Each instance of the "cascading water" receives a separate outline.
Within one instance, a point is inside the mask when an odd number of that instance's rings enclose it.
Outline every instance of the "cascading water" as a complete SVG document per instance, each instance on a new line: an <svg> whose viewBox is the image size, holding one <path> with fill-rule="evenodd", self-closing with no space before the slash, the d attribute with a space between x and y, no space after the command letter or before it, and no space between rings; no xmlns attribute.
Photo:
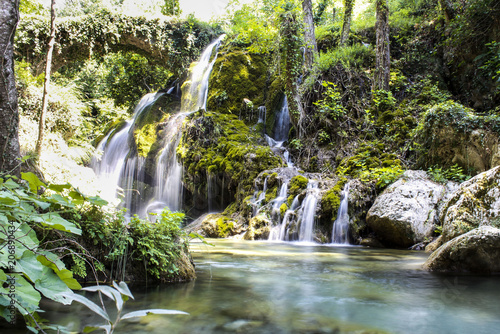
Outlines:
<svg viewBox="0 0 500 334"><path fill-rule="evenodd" d="M340 204L338 211L337 218L333 224L332 237L332 244L349 244L348 239L349 216L348 215L348 203L349 183L346 183L342 193L343 197Z"/></svg>
<svg viewBox="0 0 500 334"><path fill-rule="evenodd" d="M97 151L102 153L100 158L93 158L92 166L103 186L102 197L110 201L115 201L121 188L125 194L123 206L132 214L137 213L143 217L152 212L159 212L166 206L174 211L182 209L182 166L178 161L176 155L176 149L179 143L181 134L180 128L185 117L191 113L206 107L206 101L208 89L208 80L217 56L218 48L226 35L222 35L209 45L202 54L199 61L191 67L191 73L190 80L183 85L183 94L180 113L171 116L163 132L163 148L157 159L153 185L154 189L152 197L145 206L141 203L133 203L134 193L143 195L145 185L139 188L139 183L144 184L143 167L145 159L132 154L129 142L134 141L133 132L134 124L140 115L149 111L154 104L164 93L148 94L142 98L135 110L133 120L127 122L125 127L114 135L108 135L99 145ZM173 92L172 88L169 92Z"/></svg>
<svg viewBox="0 0 500 334"><path fill-rule="evenodd" d="M293 201L290 209L286 211L283 217L281 224L273 227L270 232L268 239L270 241L283 241L288 240L287 230L289 229L290 218L296 214L296 211L299 207L299 196L296 196Z"/></svg>
<svg viewBox="0 0 500 334"><path fill-rule="evenodd" d="M299 241L308 242L313 242L313 236L315 217L316 209L319 196L318 182L312 180L308 182L307 190L307 194L303 202L302 207L301 213L299 219L300 226L299 237Z"/></svg>
<svg viewBox="0 0 500 334"><path fill-rule="evenodd" d="M138 178L140 169L138 165L140 159L136 157L130 157L130 151L129 138L133 135L131 130L139 116L150 109L150 107L165 93L151 93L144 96L135 108L133 119L126 122L123 128L116 133L112 132L105 137L99 144L91 162L91 166L95 172L102 187L101 197L110 202L116 202L118 197L123 197L125 201L124 206L131 210L131 201L130 191L133 186L133 180Z"/></svg>
<svg viewBox="0 0 500 334"><path fill-rule="evenodd" d="M266 177L264 181L263 190L259 195L258 190L258 188L255 192L252 199L251 203L253 207L253 216L256 216L262 202L265 198L267 187L268 177Z"/></svg>
<svg viewBox="0 0 500 334"><path fill-rule="evenodd" d="M274 128L274 138L269 137L271 136L266 135L266 140L269 146L273 148L279 148L284 152L282 152L288 167L293 167L293 164L290 158L288 150L283 148L283 144L288 138L288 134L290 130L290 119L287 98L285 94L282 105L278 113L276 113L276 116Z"/></svg>

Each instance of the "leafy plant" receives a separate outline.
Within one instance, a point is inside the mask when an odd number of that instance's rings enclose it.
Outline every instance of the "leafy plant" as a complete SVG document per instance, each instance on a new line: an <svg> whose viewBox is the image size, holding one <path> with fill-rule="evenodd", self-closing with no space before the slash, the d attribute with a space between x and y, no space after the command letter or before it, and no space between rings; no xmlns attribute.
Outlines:
<svg viewBox="0 0 500 334"><path fill-rule="evenodd" d="M427 172L432 179L436 182L441 183L445 183L450 180L458 182L462 182L469 179L471 177L463 173L463 168L456 164L446 169L436 166L429 167Z"/></svg>
<svg viewBox="0 0 500 334"><path fill-rule="evenodd" d="M82 290L92 292L98 292L102 302L102 294L103 294L115 302L117 313L115 319L112 320L103 303L102 303L102 307L85 297L74 293L70 293L65 296L70 300L78 302L87 307L93 312L103 318L107 323L103 325L93 326L86 326L83 330L84 333L90 333L96 330L102 329L108 334L112 334L115 330L120 321L137 317L143 317L149 314L188 315L186 312L176 310L158 309L148 309L135 311L122 314L125 302L134 298L127 285L124 281L118 284L114 281L112 286L99 285L82 288Z"/></svg>
<svg viewBox="0 0 500 334"><path fill-rule="evenodd" d="M344 116L345 110L341 103L341 94L337 88L337 85L331 82L323 81L322 86L326 89L322 96L325 97L324 98L313 103L314 105L318 107L318 111L323 114L327 117L337 121L343 114Z"/></svg>
<svg viewBox="0 0 500 334"><path fill-rule="evenodd" d="M69 304L68 294L72 293L71 289L81 289L80 285L73 277L73 273L68 269L56 253L41 243L37 235L37 230L48 231L52 230L73 235L81 235L81 230L73 223L63 217L69 211L74 211L86 202L102 203L102 200L96 197L86 197L77 190L68 185L45 185L34 173L22 173L22 181L13 176L5 176L0 179L0 315L14 324L18 312L23 316L27 324L28 329L36 333L43 328L57 328L39 323L37 312L41 311L39 305L42 296L63 304ZM36 194L43 189L48 189L46 193L40 196Z"/></svg>

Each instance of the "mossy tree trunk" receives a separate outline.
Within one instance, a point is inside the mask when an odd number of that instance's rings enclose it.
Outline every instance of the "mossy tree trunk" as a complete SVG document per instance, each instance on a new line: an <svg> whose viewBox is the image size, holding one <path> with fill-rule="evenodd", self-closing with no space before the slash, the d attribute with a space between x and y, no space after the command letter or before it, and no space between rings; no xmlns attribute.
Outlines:
<svg viewBox="0 0 500 334"><path fill-rule="evenodd" d="M301 25L297 20L295 13L291 11L286 11L279 16L279 31L281 42L281 56L285 82L285 90L287 97L291 123L298 133L299 137L303 136L304 128L305 113L301 101L301 96L298 81L301 74L302 60L302 54L301 49L303 42L300 32L301 30Z"/></svg>
<svg viewBox="0 0 500 334"><path fill-rule="evenodd" d="M51 20L50 37L48 45L48 49L46 59L44 87L42 103L42 108L39 115L39 130L38 139L36 145L36 154L39 158L41 156L44 134L45 122L45 118L48 105L49 89L51 75L51 71L52 57L55 41L55 0L51 0Z"/></svg>
<svg viewBox="0 0 500 334"><path fill-rule="evenodd" d="M0 51L2 56L0 59L0 172L16 175L20 173L19 163L20 151L18 135L19 123L19 119L17 99L17 92L15 82L13 52L14 37L19 17L19 0L2 0L0 4Z"/></svg>
<svg viewBox="0 0 500 334"><path fill-rule="evenodd" d="M439 4L444 15L446 23L448 24L451 20L453 20L455 15L454 13L453 6L450 1L451 0L439 0Z"/></svg>
<svg viewBox="0 0 500 334"><path fill-rule="evenodd" d="M315 31L313 14L312 7L312 0L303 0L302 3L304 23L304 28L305 52L305 70L310 71L312 67L314 60L315 56L318 52L317 47L315 36Z"/></svg>
<svg viewBox="0 0 500 334"><path fill-rule="evenodd" d="M340 45L343 45L348 39L349 35L352 16L353 9L355 1L356 0L344 0L344 14L342 30L340 42Z"/></svg>
<svg viewBox="0 0 500 334"><path fill-rule="evenodd" d="M389 13L387 0L376 0L376 59L375 74L373 90L389 90L390 68L390 52L389 29Z"/></svg>

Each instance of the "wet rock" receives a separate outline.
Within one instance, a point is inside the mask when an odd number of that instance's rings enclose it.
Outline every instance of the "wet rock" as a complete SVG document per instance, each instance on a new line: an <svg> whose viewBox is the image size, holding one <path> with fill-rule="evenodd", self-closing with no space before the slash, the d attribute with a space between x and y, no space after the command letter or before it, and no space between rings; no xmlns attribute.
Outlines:
<svg viewBox="0 0 500 334"><path fill-rule="evenodd" d="M260 239L267 240L269 236L271 222L268 218L261 215L252 218L249 222L247 231L244 236L244 240L258 240Z"/></svg>
<svg viewBox="0 0 500 334"><path fill-rule="evenodd" d="M443 229L441 242L443 243L483 225L500 227L500 166L480 174L460 185L459 189L456 190L445 204L440 219L443 224Z"/></svg>
<svg viewBox="0 0 500 334"><path fill-rule="evenodd" d="M384 248L384 246L380 241L373 237L368 237L364 238L360 238L359 243L359 245L369 247L380 248Z"/></svg>
<svg viewBox="0 0 500 334"><path fill-rule="evenodd" d="M486 273L496 273L500 272L500 229L489 226L482 226L449 241L443 245L431 255L424 264L424 269L432 271L440 271Z"/></svg>
<svg viewBox="0 0 500 334"><path fill-rule="evenodd" d="M367 224L375 233L378 239L389 246L408 247L423 241L432 236L438 224L438 216L440 208L440 203L456 186L452 184L445 186L432 181L424 171L406 171L400 179L391 185L377 198L367 214Z"/></svg>

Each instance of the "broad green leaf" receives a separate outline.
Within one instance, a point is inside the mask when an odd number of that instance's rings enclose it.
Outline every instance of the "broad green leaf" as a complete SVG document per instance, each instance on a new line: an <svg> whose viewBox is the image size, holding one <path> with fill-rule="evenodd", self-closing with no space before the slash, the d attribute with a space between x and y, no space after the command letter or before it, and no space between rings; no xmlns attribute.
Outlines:
<svg viewBox="0 0 500 334"><path fill-rule="evenodd" d="M70 189L73 187L69 184L50 184L47 188L58 193L60 193L65 190Z"/></svg>
<svg viewBox="0 0 500 334"><path fill-rule="evenodd" d="M182 311L175 310L159 309L148 309L146 310L141 310L127 313L123 315L120 319L122 320L137 317L143 317L148 315L149 314L158 314L179 315L188 315L190 314Z"/></svg>
<svg viewBox="0 0 500 334"><path fill-rule="evenodd" d="M40 293L34 289L32 285L27 281L19 274L10 274L8 275L15 278L15 299L17 302L15 305L21 314L26 315L30 312L31 313L37 310L41 297ZM9 294L9 287L5 288L0 284L0 293Z"/></svg>
<svg viewBox="0 0 500 334"><path fill-rule="evenodd" d="M42 272L43 266L37 259L36 255L30 250L26 250L20 259L16 261L16 271L24 274L32 283L42 278Z"/></svg>
<svg viewBox="0 0 500 334"><path fill-rule="evenodd" d="M39 291L46 297L62 304L67 305L71 303L71 300L66 297L66 294L72 292L62 280L55 274L51 268L47 267L43 267L42 272L41 278L35 282L35 288Z"/></svg>
<svg viewBox="0 0 500 334"><path fill-rule="evenodd" d="M19 204L19 198L10 193L6 191L0 191L0 205L10 206L14 206Z"/></svg>
<svg viewBox="0 0 500 334"><path fill-rule="evenodd" d="M74 203L77 204L83 204L85 200L85 196L77 189L76 189L72 191L67 195L71 198L72 198Z"/></svg>
<svg viewBox="0 0 500 334"><path fill-rule="evenodd" d="M135 299L134 298L128 287L128 285L124 282L123 281L118 284L114 281L113 280L113 285L121 294L130 297L131 299Z"/></svg>
<svg viewBox="0 0 500 334"><path fill-rule="evenodd" d="M1 268L0 271L0 281L5 282L7 280L7 276L3 270Z"/></svg>
<svg viewBox="0 0 500 334"><path fill-rule="evenodd" d="M6 225L10 222L8 222L8 218L2 213L0 213L0 224L2 225Z"/></svg>
<svg viewBox="0 0 500 334"><path fill-rule="evenodd" d="M121 293L117 290L109 286L103 285L99 285L101 286L94 286L82 288L82 290L94 292L99 291L101 292L111 299L115 301L118 312L119 310L120 312L123 306L123 301Z"/></svg>
<svg viewBox="0 0 500 334"><path fill-rule="evenodd" d="M43 224L51 227L58 230L68 232L79 235L81 235L81 230L78 228L71 222L63 218L57 213L47 213L39 215L39 219L35 220Z"/></svg>
<svg viewBox="0 0 500 334"><path fill-rule="evenodd" d="M82 288L81 286L76 279L73 278L73 272L67 269L63 269L61 270L57 270L55 271L58 276L67 286L69 288L73 290L79 290Z"/></svg>
<svg viewBox="0 0 500 334"><path fill-rule="evenodd" d="M103 309L93 302L87 298L78 294L71 292L72 293L66 295L66 297L70 299L78 302L82 304L87 307L95 313L103 318L108 321L111 321L108 315Z"/></svg>
<svg viewBox="0 0 500 334"><path fill-rule="evenodd" d="M108 204L109 203L105 200L97 196L91 196L93 197L89 197L87 200L91 203L98 206L104 206Z"/></svg>
<svg viewBox="0 0 500 334"><path fill-rule="evenodd" d="M52 203L60 205L64 207L74 207L74 204L67 198L59 194L55 194L48 197L47 196L47 200L51 201Z"/></svg>
<svg viewBox="0 0 500 334"><path fill-rule="evenodd" d="M18 183L9 178L8 180L3 183L3 186L7 188L13 190L11 189L16 189L20 187Z"/></svg>
<svg viewBox="0 0 500 334"><path fill-rule="evenodd" d="M28 173L21 173L21 178L25 180L29 183L29 187L32 192L36 193L40 187L46 187L46 184L41 181L35 174L31 172L26 172Z"/></svg>
<svg viewBox="0 0 500 334"><path fill-rule="evenodd" d="M42 254L37 256L37 260L43 265L50 268L56 272L60 270L66 269L64 264L59 258L57 255L51 252L47 251L40 251L39 254Z"/></svg>

